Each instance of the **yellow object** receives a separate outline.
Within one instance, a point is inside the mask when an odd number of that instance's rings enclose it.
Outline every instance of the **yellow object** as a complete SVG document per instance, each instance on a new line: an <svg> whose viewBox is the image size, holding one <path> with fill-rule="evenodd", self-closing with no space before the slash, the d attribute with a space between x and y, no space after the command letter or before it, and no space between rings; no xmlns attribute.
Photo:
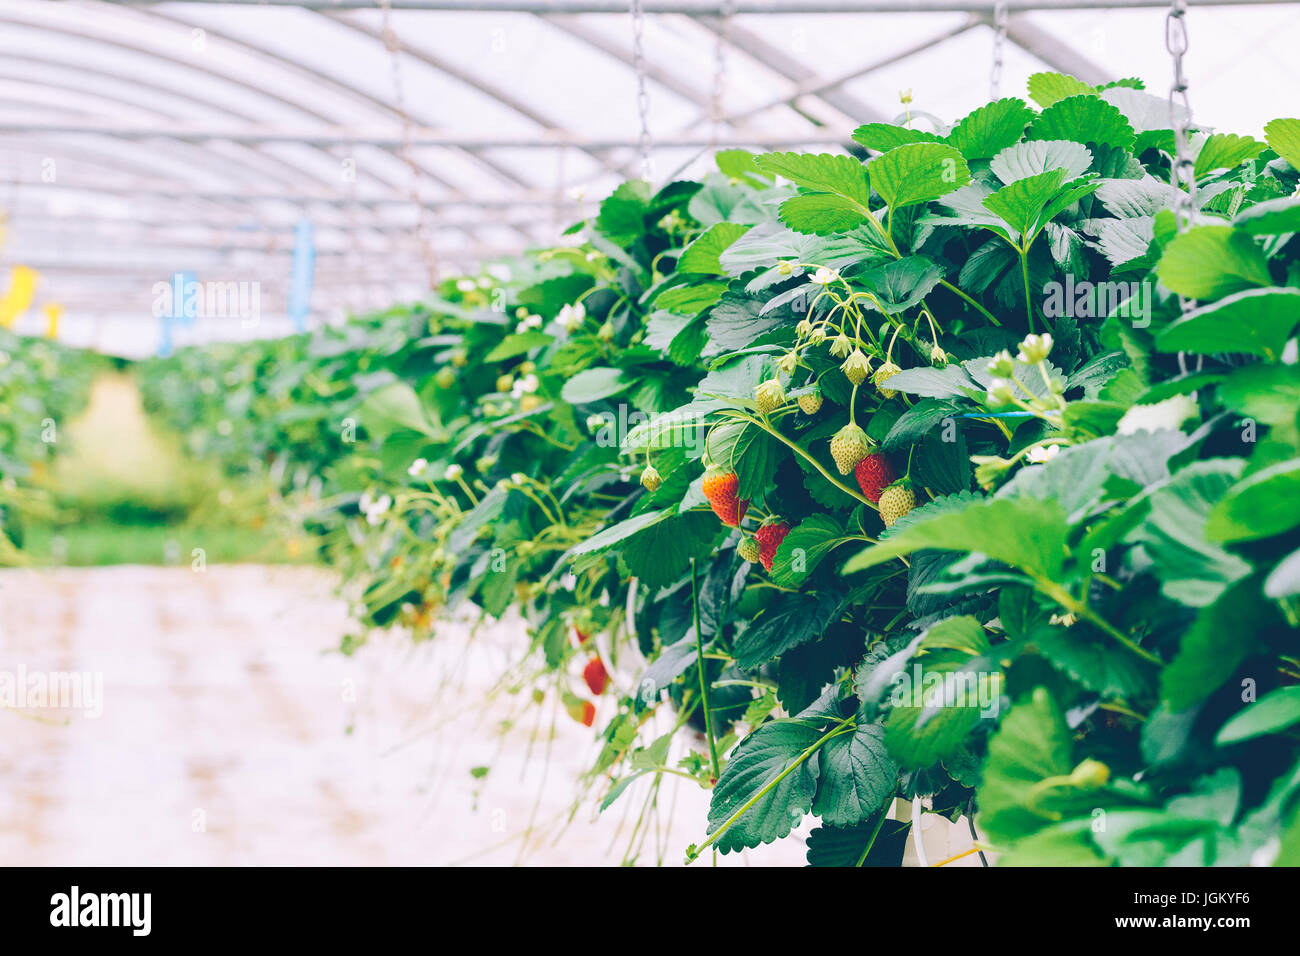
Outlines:
<svg viewBox="0 0 1300 956"><path fill-rule="evenodd" d="M43 310L48 320L46 336L52 340L57 338L60 318L64 309L60 304L51 302L44 305Z"/></svg>
<svg viewBox="0 0 1300 956"><path fill-rule="evenodd" d="M18 317L28 310L34 296L38 273L29 267L21 265L12 267L9 288L3 299L0 299L0 326L11 328Z"/></svg>

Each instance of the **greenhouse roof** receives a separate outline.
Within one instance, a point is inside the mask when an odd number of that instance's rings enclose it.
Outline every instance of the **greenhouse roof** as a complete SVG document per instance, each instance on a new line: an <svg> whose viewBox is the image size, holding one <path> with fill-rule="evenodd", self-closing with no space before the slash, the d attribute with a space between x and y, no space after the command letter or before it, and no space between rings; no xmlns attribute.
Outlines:
<svg viewBox="0 0 1300 956"><path fill-rule="evenodd" d="M314 228L313 321L419 296L436 276L558 240L563 230L624 178L641 175L646 144L655 180L704 174L718 147L848 149L856 125L910 114L921 124L947 124L984 102L995 87L995 49L1002 49L1001 95L1023 95L1031 73L1059 70L1096 84L1136 75L1163 98L1173 72L1165 41L1165 6L1148 0L1013 0L1004 4L963 0L641 0L642 18L631 12L636 0L458 0L187 2L4 0L0 7L0 205L7 217L3 267L27 266L40 276L23 328L39 329L42 303L62 309L60 337L122 353L149 351L157 338L154 286L181 270L205 279L258 282L267 318L256 334L286 331L296 230L304 219ZM1198 121L1227 131L1258 135L1267 119L1293 111L1300 75L1293 53L1300 28L1297 4L1238 2L1194 7L1188 14L1190 99ZM199 337L241 337L246 328L205 324ZM644 103L648 145L643 139L639 101Z"/></svg>

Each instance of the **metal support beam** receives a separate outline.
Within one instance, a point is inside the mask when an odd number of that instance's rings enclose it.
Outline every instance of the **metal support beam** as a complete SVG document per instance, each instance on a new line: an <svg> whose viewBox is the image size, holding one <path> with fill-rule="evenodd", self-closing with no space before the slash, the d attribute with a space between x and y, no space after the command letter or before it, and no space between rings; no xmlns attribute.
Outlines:
<svg viewBox="0 0 1300 956"><path fill-rule="evenodd" d="M759 63L796 83L815 83L819 79L817 71L804 60L769 42L731 19L701 15L697 21L717 36L722 36L729 45L751 57ZM839 88L830 88L819 94L820 99L858 124L885 121L885 117L855 95ZM840 143L850 143L852 138L846 136L835 140Z"/></svg>
<svg viewBox="0 0 1300 956"><path fill-rule="evenodd" d="M1091 85L1101 85L1117 78L1066 44L1058 37L1021 15L1007 18L1007 38L1056 71L1071 75ZM992 28L992 19L988 18L987 22Z"/></svg>
<svg viewBox="0 0 1300 956"><path fill-rule="evenodd" d="M777 107L796 104L799 99L809 96L821 97L851 81L885 68L956 37L985 22L984 18L972 14L960 24L910 46L831 78L823 79L819 78L803 81L790 93L762 104L729 114L721 120L726 123L751 117Z"/></svg>
<svg viewBox="0 0 1300 956"><path fill-rule="evenodd" d="M360 145L397 148L405 140L401 133L388 130L357 130L335 127L276 129L254 126L164 128L136 125L20 121L0 119L0 133L94 135L130 140L178 140L184 142L224 141L245 144L281 143L314 146ZM573 134L487 135L450 134L422 128L411 130L408 142L413 147L447 148L475 152L497 149L549 149L569 147L587 150L637 149L638 140L619 137L586 137ZM797 146L841 144L851 141L848 130L833 132L819 130L803 134L768 135L756 131L752 136L736 135L721 138L702 135L676 135L654 140L655 148L698 148L738 146L766 146L784 148ZM840 100L871 116L876 115L852 97Z"/></svg>
<svg viewBox="0 0 1300 956"><path fill-rule="evenodd" d="M643 0L646 14L677 14L695 16L786 14L799 15L934 12L994 12L997 0L737 0L729 5L725 0ZM391 9L473 13L592 14L628 14L627 0L387 0ZM1168 0L1007 0L1008 11L1114 9L1141 7L1168 7ZM288 6L319 10L380 9L381 0L218 0L222 4L232 6ZM1243 6L1287 3L1295 0L1189 0L1189 6ZM118 5L145 6L160 3L210 3L214 0L104 0Z"/></svg>

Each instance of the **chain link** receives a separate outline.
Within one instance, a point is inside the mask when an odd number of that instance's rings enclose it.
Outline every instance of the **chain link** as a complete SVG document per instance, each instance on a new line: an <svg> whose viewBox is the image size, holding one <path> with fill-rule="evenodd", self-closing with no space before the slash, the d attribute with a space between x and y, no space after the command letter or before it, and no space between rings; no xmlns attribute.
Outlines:
<svg viewBox="0 0 1300 956"><path fill-rule="evenodd" d="M1173 209L1177 231L1184 232L1191 224L1195 211L1196 191L1195 164L1190 152L1191 111L1183 59L1189 48L1189 42L1186 26L1187 0L1172 0L1166 19L1166 48L1173 61L1173 77L1168 98L1170 124L1174 134L1174 154L1171 161L1171 184L1176 191ZM1188 374L1186 354L1180 351L1177 357L1180 370L1184 375ZM1193 307L1193 301L1179 295L1180 309L1185 313ZM1203 368L1204 355L1198 355L1196 366L1198 372Z"/></svg>
<svg viewBox="0 0 1300 956"><path fill-rule="evenodd" d="M637 107L640 125L639 142L639 151L643 178L648 180L652 178L652 161L651 157L652 143L649 125L649 96L648 92L643 38L645 22L643 0L631 0L631 10L633 30L633 62L637 83Z"/></svg>
<svg viewBox="0 0 1300 956"><path fill-rule="evenodd" d="M1193 159L1190 153L1191 110L1188 95L1188 82L1184 69L1183 59L1189 47L1185 18L1187 11L1187 0L1172 0L1166 19L1166 47L1173 61L1173 77L1168 96L1170 125L1174 133L1174 153L1171 164L1171 185L1178 191L1173 205L1178 231L1185 231L1190 224L1195 210L1196 188Z"/></svg>
<svg viewBox="0 0 1300 956"><path fill-rule="evenodd" d="M999 98L1004 62L1004 52L1007 35L1007 28L1008 12L1005 0L1000 0L994 7L993 19L994 35L993 60L990 75L990 100L995 100Z"/></svg>

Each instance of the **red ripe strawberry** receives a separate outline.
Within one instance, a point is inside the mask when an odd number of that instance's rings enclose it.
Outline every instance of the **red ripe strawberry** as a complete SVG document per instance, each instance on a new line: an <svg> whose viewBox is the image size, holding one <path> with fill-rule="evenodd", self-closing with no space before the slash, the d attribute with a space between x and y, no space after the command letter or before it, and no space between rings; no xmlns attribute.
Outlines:
<svg viewBox="0 0 1300 956"><path fill-rule="evenodd" d="M728 472L712 465L703 477L702 490L720 520L727 526L738 528L750 501L738 499L737 494L739 482L738 477L734 472Z"/></svg>
<svg viewBox="0 0 1300 956"><path fill-rule="evenodd" d="M566 710L573 719L588 727L593 725L595 717L595 707L593 703L589 701L584 701L576 700L566 706Z"/></svg>
<svg viewBox="0 0 1300 956"><path fill-rule="evenodd" d="M878 502L885 487L895 481L897 477L888 459L883 453L877 452L868 455L856 464L854 471L857 482L864 496L874 504Z"/></svg>
<svg viewBox="0 0 1300 956"><path fill-rule="evenodd" d="M791 530L789 525L783 521L775 521L775 522L762 525L755 533L755 537L760 546L760 560L765 569L770 572L772 568L775 555L779 546Z"/></svg>
<svg viewBox="0 0 1300 956"><path fill-rule="evenodd" d="M583 677L591 692L597 696L601 695L608 684L609 678L607 671L600 657L594 655L585 666L583 670Z"/></svg>

